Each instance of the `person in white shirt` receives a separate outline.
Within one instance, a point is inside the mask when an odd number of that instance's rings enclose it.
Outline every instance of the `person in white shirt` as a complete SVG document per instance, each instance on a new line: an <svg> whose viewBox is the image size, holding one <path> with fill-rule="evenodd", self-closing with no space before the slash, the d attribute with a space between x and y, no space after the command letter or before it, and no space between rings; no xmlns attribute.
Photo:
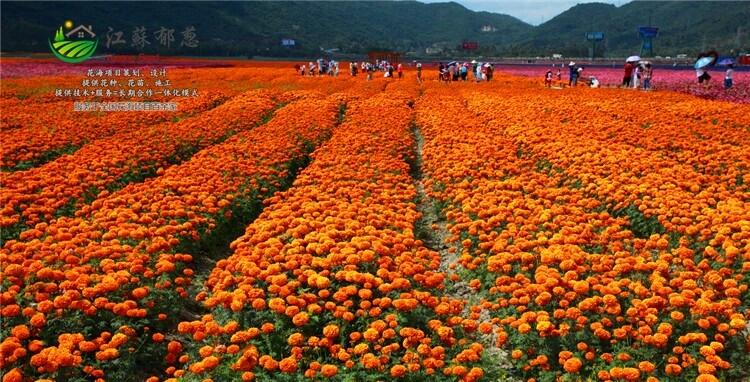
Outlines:
<svg viewBox="0 0 750 382"><path fill-rule="evenodd" d="M733 85L733 81L734 65L730 63L730 64L727 65L727 69L725 73L724 86L725 89L731 89Z"/></svg>
<svg viewBox="0 0 750 382"><path fill-rule="evenodd" d="M592 76L590 76L589 81L589 86L592 88L598 88L600 87L600 83L596 77Z"/></svg>

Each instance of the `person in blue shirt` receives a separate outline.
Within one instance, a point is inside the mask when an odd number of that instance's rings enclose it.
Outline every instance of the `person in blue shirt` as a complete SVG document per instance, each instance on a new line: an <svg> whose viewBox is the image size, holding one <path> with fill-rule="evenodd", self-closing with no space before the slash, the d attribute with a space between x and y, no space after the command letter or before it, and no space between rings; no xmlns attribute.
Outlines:
<svg viewBox="0 0 750 382"><path fill-rule="evenodd" d="M571 61L568 66L569 68L569 86L573 86L574 88L577 84L578 76L578 69L575 64L575 63Z"/></svg>

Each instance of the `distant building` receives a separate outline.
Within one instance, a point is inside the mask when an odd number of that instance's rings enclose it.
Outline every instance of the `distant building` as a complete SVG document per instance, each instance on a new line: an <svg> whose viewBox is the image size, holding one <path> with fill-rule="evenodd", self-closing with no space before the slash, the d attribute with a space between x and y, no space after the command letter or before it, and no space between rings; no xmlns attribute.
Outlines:
<svg viewBox="0 0 750 382"><path fill-rule="evenodd" d="M497 28L491 25L485 25L481 27L481 32L493 32L497 31Z"/></svg>
<svg viewBox="0 0 750 382"><path fill-rule="evenodd" d="M282 46L291 47L296 45L296 41L293 39L288 38L284 38L281 40L281 44Z"/></svg>
<svg viewBox="0 0 750 382"><path fill-rule="evenodd" d="M461 46L463 50L475 50L479 47L477 42L475 41L464 41Z"/></svg>
<svg viewBox="0 0 750 382"><path fill-rule="evenodd" d="M442 53L443 49L434 47L428 47L425 49L425 53L428 54L438 54Z"/></svg>

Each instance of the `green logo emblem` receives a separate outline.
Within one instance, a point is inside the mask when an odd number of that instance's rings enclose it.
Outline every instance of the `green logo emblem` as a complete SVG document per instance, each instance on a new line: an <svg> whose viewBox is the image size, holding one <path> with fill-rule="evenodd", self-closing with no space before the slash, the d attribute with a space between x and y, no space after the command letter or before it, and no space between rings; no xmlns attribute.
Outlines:
<svg viewBox="0 0 750 382"><path fill-rule="evenodd" d="M63 28L62 26L56 31L54 39L49 41L49 46L56 57L62 61L68 63L80 63L91 57L95 51L99 41L93 37L97 36L92 31L92 26L88 26L80 25L72 29L73 23L69 20L64 23L65 29L71 29L67 33L63 33Z"/></svg>

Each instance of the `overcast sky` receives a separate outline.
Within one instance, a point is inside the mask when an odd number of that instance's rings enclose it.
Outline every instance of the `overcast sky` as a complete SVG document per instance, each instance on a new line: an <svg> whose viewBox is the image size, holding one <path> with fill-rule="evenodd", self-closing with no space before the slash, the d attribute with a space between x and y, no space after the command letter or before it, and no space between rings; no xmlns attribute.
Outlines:
<svg viewBox="0 0 750 382"><path fill-rule="evenodd" d="M614 4L618 6L625 4L629 0L601 0L597 1L583 0L453 0L467 8L476 11L484 11L507 14L513 16L533 25L538 25L546 21L563 12L573 6L580 3L601 2ZM449 0L419 0L426 3L445 2Z"/></svg>

